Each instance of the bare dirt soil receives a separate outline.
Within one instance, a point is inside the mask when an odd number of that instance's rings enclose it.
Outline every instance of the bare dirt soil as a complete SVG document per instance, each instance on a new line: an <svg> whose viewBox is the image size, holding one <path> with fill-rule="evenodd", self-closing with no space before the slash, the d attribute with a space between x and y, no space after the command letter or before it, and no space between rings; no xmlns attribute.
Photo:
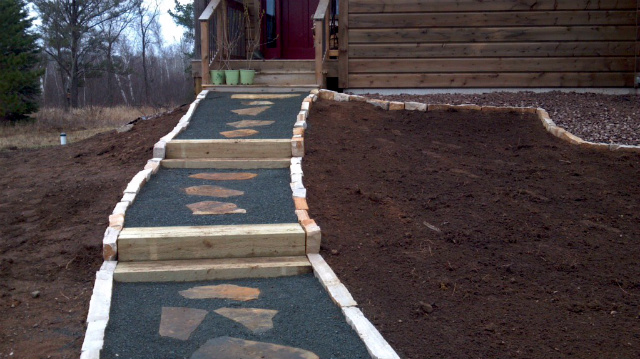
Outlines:
<svg viewBox="0 0 640 359"><path fill-rule="evenodd" d="M157 118L144 121L139 119L131 131L123 133L104 133L70 145L31 150L0 151L0 188L2 199L0 206L0 352L0 358L78 358L86 326L85 322L95 274L101 263L101 246L103 234L108 224L108 217L130 179L140 170L152 156L152 147L158 139L171 131L186 110L182 107Z"/></svg>
<svg viewBox="0 0 640 359"><path fill-rule="evenodd" d="M594 142L615 143L633 145L640 145L640 95L617 95L552 91L539 93L529 92L497 92L478 94L448 94L414 95L403 94L384 96L374 94L364 95L370 98L377 98L398 101L413 101L425 103L475 104L480 105L534 107L541 107L546 109L555 123L585 140Z"/></svg>
<svg viewBox="0 0 640 359"><path fill-rule="evenodd" d="M597 152L572 146L548 134L534 115L437 112L384 111L363 103L317 102L312 109L305 141L307 153L303 163L311 215L323 229L322 253L366 313L403 358L640 358L640 154Z"/></svg>

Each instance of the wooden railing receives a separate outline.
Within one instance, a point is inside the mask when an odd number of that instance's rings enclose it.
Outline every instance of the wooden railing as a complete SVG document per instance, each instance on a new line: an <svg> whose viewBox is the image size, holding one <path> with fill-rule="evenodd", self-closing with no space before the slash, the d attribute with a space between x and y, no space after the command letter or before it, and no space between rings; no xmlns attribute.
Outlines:
<svg viewBox="0 0 640 359"><path fill-rule="evenodd" d="M211 62L215 60L219 50L223 48L222 40L223 36L216 36L223 33L225 18L222 14L222 8L225 7L226 0L212 0L207 6L199 18L201 41L201 50L202 84L210 84L211 82L209 70Z"/></svg>
<svg viewBox="0 0 640 359"><path fill-rule="evenodd" d="M315 56L315 62L316 84L322 88L326 87L325 78L323 71L323 65L329 49L329 42L331 37L330 30L331 18L332 14L331 7L332 0L320 0L316 11L313 17L313 21Z"/></svg>
<svg viewBox="0 0 640 359"><path fill-rule="evenodd" d="M204 10L198 20L200 24L202 84L210 84L211 82L209 70L211 69L211 64L216 61L221 62L223 58L232 59L241 58L245 57L245 36L243 8L242 4L233 0L212 0ZM223 53L230 50L230 54Z"/></svg>

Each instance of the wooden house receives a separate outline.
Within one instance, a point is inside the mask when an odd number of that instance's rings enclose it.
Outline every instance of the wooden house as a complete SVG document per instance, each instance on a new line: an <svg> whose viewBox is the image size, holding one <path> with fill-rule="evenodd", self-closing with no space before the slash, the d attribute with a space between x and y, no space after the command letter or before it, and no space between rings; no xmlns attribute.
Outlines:
<svg viewBox="0 0 640 359"><path fill-rule="evenodd" d="M344 89L427 88L637 88L640 75L640 53L639 0L244 0L251 16L251 26L245 25L241 31L254 31L258 23L261 30L261 51L265 59L252 62L258 73L256 82L269 85L307 85L340 87ZM237 28L237 16L244 6L241 0L195 0L197 28L196 55L194 77L206 88L210 83L208 70L217 66L225 35ZM231 67L246 67L242 60L231 60ZM236 57L240 58L247 52L239 51Z"/></svg>

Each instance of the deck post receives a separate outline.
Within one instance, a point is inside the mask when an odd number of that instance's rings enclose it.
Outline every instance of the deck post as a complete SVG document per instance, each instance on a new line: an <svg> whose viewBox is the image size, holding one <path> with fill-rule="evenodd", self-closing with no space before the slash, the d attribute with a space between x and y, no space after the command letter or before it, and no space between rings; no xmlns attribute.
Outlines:
<svg viewBox="0 0 640 359"><path fill-rule="evenodd" d="M349 58L348 53L349 43L348 45L349 38L348 34L349 28L348 16L349 8L349 4L348 0L343 0L339 2L339 52L338 65L339 87L344 89L349 87L348 70L348 64Z"/></svg>
<svg viewBox="0 0 640 359"><path fill-rule="evenodd" d="M200 21L201 37L201 60L202 74L201 72L202 80L202 85L211 83L209 68L210 59L209 42L209 21Z"/></svg>
<svg viewBox="0 0 640 359"><path fill-rule="evenodd" d="M323 68L323 40L322 36L324 35L323 21L318 20L314 20L314 28L315 64L316 84L321 88L325 87L324 81Z"/></svg>

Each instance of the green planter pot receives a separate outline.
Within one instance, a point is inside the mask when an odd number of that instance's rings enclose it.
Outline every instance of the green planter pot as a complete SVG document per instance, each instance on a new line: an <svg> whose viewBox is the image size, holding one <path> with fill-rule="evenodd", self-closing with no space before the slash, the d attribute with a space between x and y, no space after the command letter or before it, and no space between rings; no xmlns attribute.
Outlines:
<svg viewBox="0 0 640 359"><path fill-rule="evenodd" d="M237 85L239 84L240 72L239 70L225 70L226 84L229 85Z"/></svg>
<svg viewBox="0 0 640 359"><path fill-rule="evenodd" d="M256 70L240 70L240 83L243 85L251 85L254 83L255 71Z"/></svg>
<svg viewBox="0 0 640 359"><path fill-rule="evenodd" d="M223 85L225 81L225 72L222 70L211 70L210 72L211 80L212 84L217 85Z"/></svg>

